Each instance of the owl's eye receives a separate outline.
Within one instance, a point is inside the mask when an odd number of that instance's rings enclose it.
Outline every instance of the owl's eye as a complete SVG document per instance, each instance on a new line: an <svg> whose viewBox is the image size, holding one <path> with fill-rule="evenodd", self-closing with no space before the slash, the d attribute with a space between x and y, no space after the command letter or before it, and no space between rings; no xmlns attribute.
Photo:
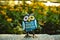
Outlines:
<svg viewBox="0 0 60 40"><path fill-rule="evenodd" d="M29 16L30 21L31 20L34 20L35 19L34 16Z"/></svg>
<svg viewBox="0 0 60 40"><path fill-rule="evenodd" d="M28 20L28 16L25 16L24 19L24 21L27 21Z"/></svg>

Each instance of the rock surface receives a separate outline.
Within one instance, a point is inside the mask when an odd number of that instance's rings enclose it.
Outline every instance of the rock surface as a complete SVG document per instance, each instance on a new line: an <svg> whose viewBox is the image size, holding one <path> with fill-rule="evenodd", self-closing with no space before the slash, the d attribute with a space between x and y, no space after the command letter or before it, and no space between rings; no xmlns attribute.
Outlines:
<svg viewBox="0 0 60 40"><path fill-rule="evenodd" d="M46 34L38 34L34 35L37 37L33 38L31 37L25 38L24 39L25 34L20 35L10 34L0 34L0 40L54 40L54 37ZM31 34L31 36L32 36L32 35Z"/></svg>
<svg viewBox="0 0 60 40"><path fill-rule="evenodd" d="M55 40L60 40L60 35L51 35L53 36Z"/></svg>

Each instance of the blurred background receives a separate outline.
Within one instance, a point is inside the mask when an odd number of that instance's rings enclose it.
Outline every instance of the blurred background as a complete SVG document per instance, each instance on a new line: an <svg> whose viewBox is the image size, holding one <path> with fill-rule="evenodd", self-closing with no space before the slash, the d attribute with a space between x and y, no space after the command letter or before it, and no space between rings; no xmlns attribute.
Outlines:
<svg viewBox="0 0 60 40"><path fill-rule="evenodd" d="M28 13L32 13L33 12L36 19L38 23L37 22L38 26L38 27L35 31L36 34L60 34L60 0L36 0L38 1L34 0L0 0L0 34L25 34L26 32L22 30L22 21L24 16ZM32 33L31 31L30 33Z"/></svg>

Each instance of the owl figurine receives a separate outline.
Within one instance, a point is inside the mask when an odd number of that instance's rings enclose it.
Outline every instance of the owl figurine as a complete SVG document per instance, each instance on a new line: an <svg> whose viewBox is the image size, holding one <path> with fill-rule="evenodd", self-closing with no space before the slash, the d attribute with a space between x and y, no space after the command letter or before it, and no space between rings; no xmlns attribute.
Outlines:
<svg viewBox="0 0 60 40"><path fill-rule="evenodd" d="M24 17L22 23L23 30L25 30L27 34L25 37L30 37L29 34L29 32L33 31L33 38L34 36L34 31L37 27L37 22L34 16L31 14L29 16L29 14L25 16Z"/></svg>

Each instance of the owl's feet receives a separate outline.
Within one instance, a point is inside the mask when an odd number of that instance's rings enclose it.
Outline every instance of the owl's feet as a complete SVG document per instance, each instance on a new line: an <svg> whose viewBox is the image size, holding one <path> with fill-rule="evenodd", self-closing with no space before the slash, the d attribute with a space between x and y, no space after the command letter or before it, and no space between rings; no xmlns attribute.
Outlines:
<svg viewBox="0 0 60 40"><path fill-rule="evenodd" d="M30 37L32 36L27 35L26 34L24 38Z"/></svg>
<svg viewBox="0 0 60 40"><path fill-rule="evenodd" d="M38 37L34 35L31 37L36 38Z"/></svg>

